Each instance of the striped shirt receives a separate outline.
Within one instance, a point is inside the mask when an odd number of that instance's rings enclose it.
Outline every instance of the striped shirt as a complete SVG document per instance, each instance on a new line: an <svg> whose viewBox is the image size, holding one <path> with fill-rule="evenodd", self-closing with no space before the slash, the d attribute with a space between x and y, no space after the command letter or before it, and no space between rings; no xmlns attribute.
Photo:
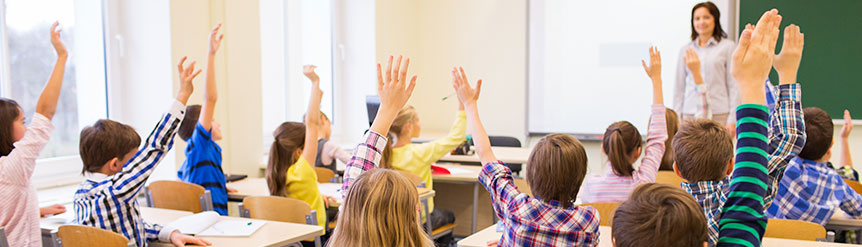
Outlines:
<svg viewBox="0 0 862 247"><path fill-rule="evenodd" d="M602 202L622 202L626 200L633 189L639 185L649 183L655 182L657 171L665 150L665 142L668 137L665 113L666 109L664 105L660 104L654 104L651 108L651 118L648 131L647 140L644 150L644 155L638 169L632 172L632 176L623 176L617 175L613 169L609 168L606 174L599 176L590 176L585 182L580 194L581 200L585 203Z"/></svg>
<svg viewBox="0 0 862 247"><path fill-rule="evenodd" d="M764 198L769 190L770 178L768 168L767 138L768 130L767 125L768 109L762 105L745 104L738 107L737 114L737 143L735 163L726 201L721 210L722 217L719 223L719 233L718 246L760 246L766 227L767 219L764 213Z"/></svg>
<svg viewBox="0 0 862 247"><path fill-rule="evenodd" d="M38 200L35 188L31 183L31 178L38 158L41 151L49 141L50 135L54 128L50 120L39 113L35 113L31 122L22 139L14 143L14 149L6 156L0 157L0 198L4 198L0 202L0 223L5 229L10 246L26 246L33 247L42 246L40 229Z"/></svg>
<svg viewBox="0 0 862 247"><path fill-rule="evenodd" d="M768 165L769 188L763 202L767 207L771 204L785 168L792 158L796 156L804 148L805 138L805 131L801 103L801 86L797 84L786 84L777 86L779 92L775 108L770 115L769 128ZM727 193L730 183L730 177L716 181L702 181L694 183L683 183L682 188L692 195L703 208L709 227L709 245L713 246L717 243L719 232L719 221L721 217L721 209L727 201Z"/></svg>
<svg viewBox="0 0 862 247"><path fill-rule="evenodd" d="M212 199L213 209L221 215L228 216L227 203L228 199L226 187L226 181L222 166L222 150L218 144L211 138L212 134L211 130L207 130L199 123L198 123L191 137L186 141L188 145L185 151L186 159L182 166L177 171L178 176L182 181L199 185L210 191Z"/></svg>
<svg viewBox="0 0 862 247"><path fill-rule="evenodd" d="M776 203L770 206L767 211L768 215L772 218L802 220L822 225L826 224L837 210L841 210L853 218L862 218L862 196L846 184L843 177L834 170L828 162L817 162L796 157L788 166L782 179L776 198Z"/></svg>
<svg viewBox="0 0 862 247"><path fill-rule="evenodd" d="M156 240L166 242L170 241L170 234L175 230L169 227L145 223L141 217L137 198L148 178L173 145L173 139L185 114L185 108L182 103L175 101L168 112L164 114L142 147L123 167L122 171L109 176L101 173L87 173L87 179L81 183L74 197L74 209L77 223L83 225L109 230L121 234L139 246L147 246L147 240Z"/></svg>

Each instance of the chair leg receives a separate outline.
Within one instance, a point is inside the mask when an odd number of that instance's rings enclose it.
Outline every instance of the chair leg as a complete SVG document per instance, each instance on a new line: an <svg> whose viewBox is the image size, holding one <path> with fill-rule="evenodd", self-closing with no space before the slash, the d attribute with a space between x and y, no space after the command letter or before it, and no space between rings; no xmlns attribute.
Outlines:
<svg viewBox="0 0 862 247"><path fill-rule="evenodd" d="M425 215L426 223L425 225L426 231L429 235L430 236L433 230L431 223L430 214L431 214L427 199L426 200L422 200L422 202L425 208Z"/></svg>

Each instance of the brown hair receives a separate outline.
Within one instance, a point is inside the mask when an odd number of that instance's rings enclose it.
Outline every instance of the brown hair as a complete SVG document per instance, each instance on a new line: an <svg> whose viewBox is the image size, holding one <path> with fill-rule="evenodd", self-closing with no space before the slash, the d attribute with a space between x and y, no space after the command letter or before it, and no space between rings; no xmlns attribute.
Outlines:
<svg viewBox="0 0 862 247"><path fill-rule="evenodd" d="M19 104L14 100L6 98L0 98L0 127L0 142L0 156L8 156L14 148L14 123L21 113Z"/></svg>
<svg viewBox="0 0 862 247"><path fill-rule="evenodd" d="M286 175L289 167L296 163L299 157L295 155L296 150L300 150L304 148L305 134L305 124L297 122L283 122L274 132L274 141L271 146L266 170L265 171L266 179L270 194L274 196L287 196L285 189L286 185Z"/></svg>
<svg viewBox="0 0 862 247"><path fill-rule="evenodd" d="M392 168L392 162L391 155L392 151L395 140L393 137L397 138L397 135L401 133L405 129L403 129L406 124L410 123L410 124L414 123L418 115L414 107L408 105L400 110L390 126L389 133L385 135L387 135L389 139L387 145L384 149L382 154L382 158L379 165L380 168Z"/></svg>
<svg viewBox="0 0 862 247"><path fill-rule="evenodd" d="M720 23L720 12L718 8L715 4L710 1L699 3L692 8L690 26L691 24L691 39L694 41L698 36L694 26L694 14L697 9L702 8L706 8L713 17L714 21L714 28L712 36L717 41L721 41L722 38L727 38L727 34L723 30Z"/></svg>
<svg viewBox="0 0 862 247"><path fill-rule="evenodd" d="M681 247L702 246L708 237L706 219L701 208L691 195L678 188L664 184L648 183L638 187L631 193L629 198L620 205L615 212L612 225L612 236L617 247L644 246L677 246Z"/></svg>
<svg viewBox="0 0 862 247"><path fill-rule="evenodd" d="M561 207L567 208L573 205L586 174L587 166L587 156L582 144L572 136L563 134L550 134L540 139L532 151L528 160L526 168L526 179L533 193L536 197L546 201L555 200L559 202Z"/></svg>
<svg viewBox="0 0 862 247"><path fill-rule="evenodd" d="M688 180L689 183L694 183L702 181L718 181L726 176L727 166L733 157L733 148L732 137L723 126L714 121L705 119L698 119L685 121L676 135L673 140L672 146L677 168L684 179Z"/></svg>
<svg viewBox="0 0 862 247"><path fill-rule="evenodd" d="M192 137L198 123L198 120L200 116L201 109L201 105L197 104L193 105L188 105L186 108L186 113L178 130L178 134L181 139L185 141Z"/></svg>
<svg viewBox="0 0 862 247"><path fill-rule="evenodd" d="M667 107L665 116L666 120L667 133L668 137L665 143L665 151L662 158L659 170L673 171L674 156L673 149L671 143L679 127L679 121L677 113L673 110Z"/></svg>
<svg viewBox="0 0 862 247"><path fill-rule="evenodd" d="M110 160L116 158L121 159L131 151L140 146L141 139L137 132L130 126L113 120L101 119L91 126L86 127L81 131L79 145L80 156L83 162L83 168L82 173L89 172L97 172Z"/></svg>
<svg viewBox="0 0 862 247"><path fill-rule="evenodd" d="M826 112L819 108L815 107L807 107L803 109L803 113L805 125L805 131L807 138L803 147L798 156L801 158L809 160L820 160L829 151L832 145L834 126L831 118Z"/></svg>
<svg viewBox="0 0 862 247"><path fill-rule="evenodd" d="M416 246L431 247L433 243L421 226L421 218L417 209L419 204L417 190L411 181L397 171L388 169L372 169L359 176L347 191L342 209L339 213L336 228L326 246Z"/></svg>
<svg viewBox="0 0 862 247"><path fill-rule="evenodd" d="M612 168L617 175L622 176L632 176L633 169L631 161L631 154L638 148L642 146L643 141L639 132L629 121L620 121L612 124L607 128L602 141L602 147L604 152L607 156Z"/></svg>

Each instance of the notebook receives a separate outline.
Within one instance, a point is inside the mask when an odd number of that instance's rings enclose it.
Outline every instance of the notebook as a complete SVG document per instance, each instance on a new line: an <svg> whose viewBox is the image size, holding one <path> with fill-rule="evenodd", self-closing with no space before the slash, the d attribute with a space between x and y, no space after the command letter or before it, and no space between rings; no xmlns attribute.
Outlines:
<svg viewBox="0 0 862 247"><path fill-rule="evenodd" d="M168 224L170 226L175 228L184 234L198 236L216 236L239 237L246 237L250 236L264 225L265 221L249 219L236 220L230 219L222 219L219 214L213 211L204 212L180 218Z"/></svg>

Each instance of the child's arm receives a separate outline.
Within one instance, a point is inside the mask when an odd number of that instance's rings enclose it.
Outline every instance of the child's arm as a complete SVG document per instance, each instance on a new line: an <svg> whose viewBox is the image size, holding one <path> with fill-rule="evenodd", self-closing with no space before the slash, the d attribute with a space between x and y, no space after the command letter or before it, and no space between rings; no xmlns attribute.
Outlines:
<svg viewBox="0 0 862 247"><path fill-rule="evenodd" d="M351 184L365 171L375 168L379 163L383 149L385 148L387 141L386 137L379 133L387 133L393 121L397 114L410 98L415 87L417 76L413 76L407 84L407 71L409 67L410 59L408 58L401 69L402 58L400 55L393 71L393 59L390 55L384 77L380 64L377 64L378 84L378 93L381 103L376 116L369 131L365 134L366 138L365 142L359 144L353 153L353 157L347 164L344 174L344 181L342 189L342 197L346 197Z"/></svg>
<svg viewBox="0 0 862 247"><path fill-rule="evenodd" d="M657 48L651 47L649 51L650 55L650 63L649 67L642 59L643 66L652 83L653 93L653 103L651 107L651 115L646 145L644 149L645 154L642 160L641 165L633 174L633 178L636 184L642 184L655 182L657 172L664 154L665 148L665 143L668 137L665 112L666 114L666 110L663 100L663 96L661 74L661 58L660 53Z"/></svg>
<svg viewBox="0 0 862 247"><path fill-rule="evenodd" d="M774 9L764 13L757 25L756 29L748 28L742 33L738 46L733 56L733 74L739 85L742 104L737 108L738 127L736 159L726 203L722 209L722 217L719 223L720 229L718 246L735 246L740 245L759 246L766 227L763 198L767 192L767 138L768 131L767 127L768 113L765 103L763 82L769 73L781 18Z"/></svg>
<svg viewBox="0 0 862 247"><path fill-rule="evenodd" d="M319 77L313 70L317 67L313 65L304 65L303 70L304 74L311 80L312 84L311 95L309 105L305 115L306 130L302 155L305 160L310 164L315 164L317 156L318 133L320 122L320 104L323 92L321 90L319 86Z"/></svg>
<svg viewBox="0 0 862 247"><path fill-rule="evenodd" d="M844 110L844 122L841 133L841 145L842 153L840 161L840 165L843 167L848 167L852 169L853 166L852 159L850 152L849 141L849 136L852 130L853 126L852 119L849 110Z"/></svg>
<svg viewBox="0 0 862 247"><path fill-rule="evenodd" d="M691 71L693 80L695 84L695 90L699 101L696 105L699 110L695 114L695 118L710 118L712 114L709 103L709 99L706 94L708 90L707 86L704 82L702 76L700 60L696 52L691 48L686 49L686 54L684 58L686 67Z"/></svg>
<svg viewBox="0 0 862 247"><path fill-rule="evenodd" d="M218 34L221 24L218 24L211 32L206 73L205 78L204 104L203 104L198 122L205 130L212 131L212 126L214 111L218 96L217 95L217 86L215 80L215 76L214 63L215 55L220 46L223 36Z"/></svg>
<svg viewBox="0 0 862 247"><path fill-rule="evenodd" d="M65 46L60 39L60 32L62 31L56 28L60 24L56 21L51 28L51 42L54 47L57 54L57 61L50 77L37 102L35 112L49 119L52 119L56 111L57 103L60 96L65 70L68 53Z"/></svg>

